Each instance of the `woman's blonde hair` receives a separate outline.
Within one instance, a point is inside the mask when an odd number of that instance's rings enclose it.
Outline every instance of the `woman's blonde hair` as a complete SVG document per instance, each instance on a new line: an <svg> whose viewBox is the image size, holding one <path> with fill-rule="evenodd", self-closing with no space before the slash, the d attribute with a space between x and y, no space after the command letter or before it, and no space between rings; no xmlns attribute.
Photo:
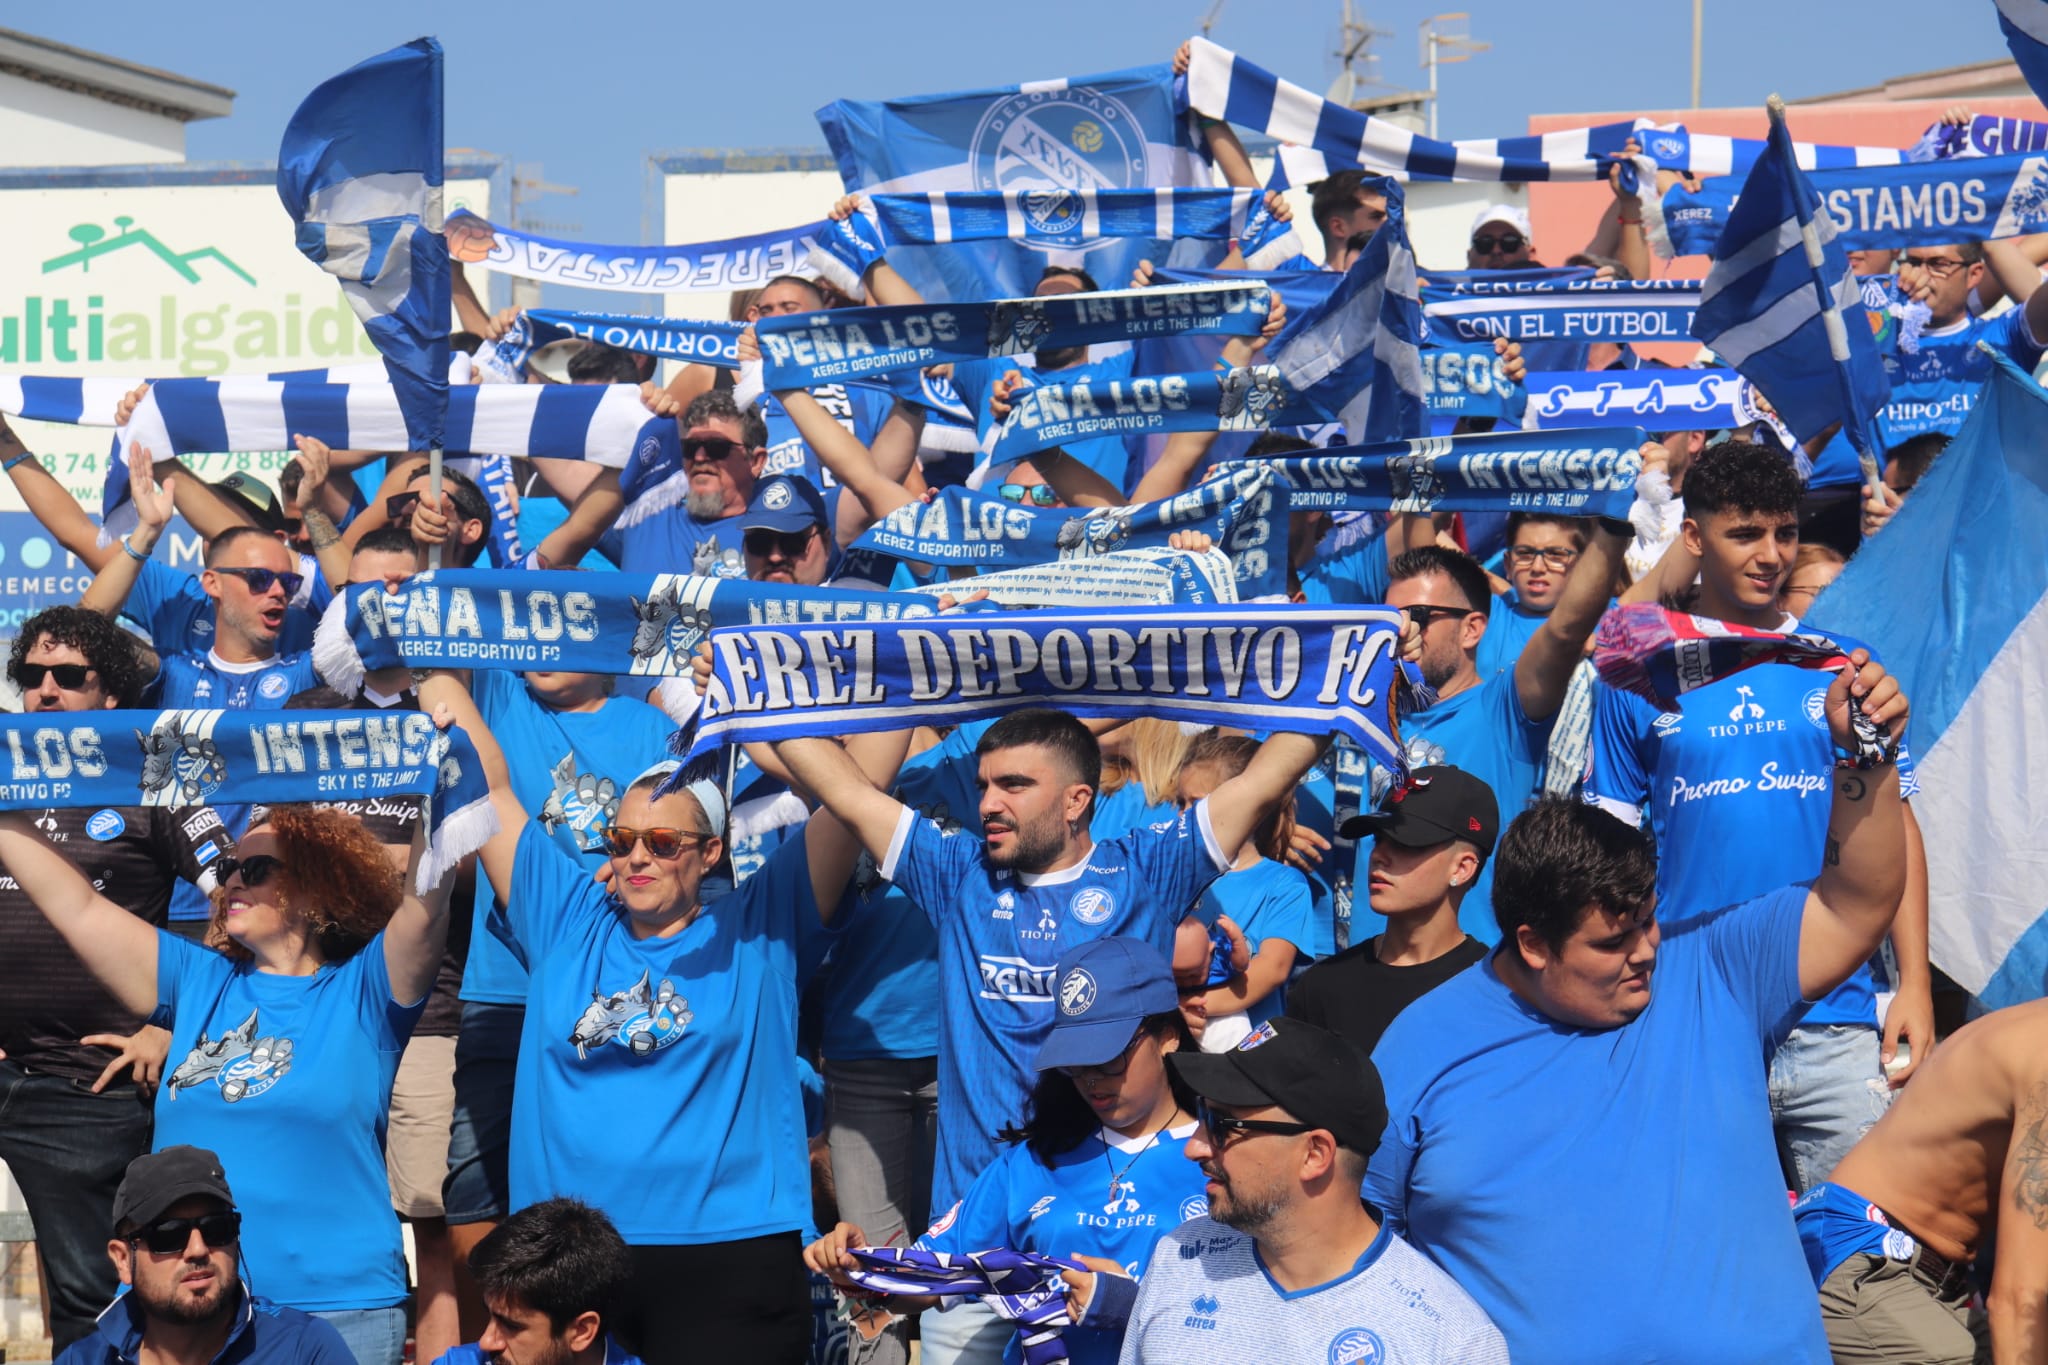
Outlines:
<svg viewBox="0 0 2048 1365"><path fill-rule="evenodd" d="M1173 800L1178 776L1189 741L1177 722L1139 717L1114 736L1122 753L1117 756L1105 755L1104 792L1112 792L1133 781L1142 783L1147 805L1161 805ZM1112 770L1118 775L1112 785Z"/></svg>
<svg viewBox="0 0 2048 1365"><path fill-rule="evenodd" d="M1219 784L1243 772L1259 749L1259 742L1243 735L1227 735L1216 729L1210 729L1194 737L1187 747L1180 771L1205 766L1215 768ZM1291 796L1282 801L1253 834L1253 842L1263 856L1276 861L1285 861L1291 848L1296 824L1294 801Z"/></svg>

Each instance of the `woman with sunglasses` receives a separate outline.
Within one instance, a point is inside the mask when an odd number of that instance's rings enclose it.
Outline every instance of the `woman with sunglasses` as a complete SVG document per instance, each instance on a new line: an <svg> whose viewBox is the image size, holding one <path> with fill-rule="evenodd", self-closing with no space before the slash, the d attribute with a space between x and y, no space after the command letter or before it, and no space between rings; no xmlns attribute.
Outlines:
<svg viewBox="0 0 2048 1365"><path fill-rule="evenodd" d="M188 1144L220 1152L244 1217L241 1241L246 1276L255 1293L333 1322L362 1365L397 1365L402 1353L408 1285L399 1224L391 1206L382 1137L398 1060L433 982L447 936L446 892L412 893L425 836L422 821L403 875L355 816L301 805L274 806L218 863L207 947L151 927L100 894L63 853L36 837L25 812L0 816L0 861L111 995L137 1014L157 1013L172 1033L169 1061L155 1107L156 1145Z"/></svg>
<svg viewBox="0 0 2048 1365"><path fill-rule="evenodd" d="M1194 1046L1182 1018L1169 964L1159 951L1139 938L1111 936L1090 941L1061 958L1056 971L1057 1018L1034 1062L1041 1074L1022 1125L1001 1134L1012 1146L977 1177L963 1200L941 1215L915 1245L930 1252L965 1253L1000 1248L1080 1259L1093 1273L1067 1272L1071 1312L1080 1324L1061 1333L1069 1358L1076 1365L1109 1365L1117 1359L1137 1277L1156 1243L1188 1218L1207 1214L1203 1173L1183 1152L1195 1129L1195 1096L1168 1071L1165 1058ZM843 1276L856 1264L846 1248L869 1245L861 1228L844 1222L806 1249L804 1261L872 1311L875 1298ZM898 1312L923 1311L935 1300L895 1295L879 1306ZM1022 1361L1020 1341L1014 1335L1005 1346L1005 1361Z"/></svg>
<svg viewBox="0 0 2048 1365"><path fill-rule="evenodd" d="M525 811L506 776L502 751L477 724L466 689L451 675L437 673L421 684L422 703L446 702L475 739L502 826L481 852L482 869L506 894L487 929L516 943L530 974L511 1119L510 1202L515 1209L552 1196L573 1196L609 1214L629 1246L634 1274L620 1314L643 1359L802 1363L808 1356L811 1327L801 1236L811 1210L807 1148L795 1060L798 981L821 958L859 851L853 837L829 815L814 815L735 890L706 902L706 876L724 856L726 797L708 780L663 792L677 765L668 761L628 779L602 832L609 858L594 876ZM854 736L846 745L869 779L886 788L903 757L907 733Z"/></svg>

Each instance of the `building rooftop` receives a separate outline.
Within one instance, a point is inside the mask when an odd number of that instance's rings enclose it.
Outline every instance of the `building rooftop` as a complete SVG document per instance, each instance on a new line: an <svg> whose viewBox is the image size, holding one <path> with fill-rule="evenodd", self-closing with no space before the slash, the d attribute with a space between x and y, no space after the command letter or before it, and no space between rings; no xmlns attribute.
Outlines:
<svg viewBox="0 0 2048 1365"><path fill-rule="evenodd" d="M0 27L0 72L184 122L229 115L236 92L160 69L140 65L15 30Z"/></svg>
<svg viewBox="0 0 2048 1365"><path fill-rule="evenodd" d="M1789 100L1788 104L1811 104L1935 99L1965 96L1994 88L2017 86L2024 91L2023 79L2015 61L2007 57L1888 78L1876 85Z"/></svg>

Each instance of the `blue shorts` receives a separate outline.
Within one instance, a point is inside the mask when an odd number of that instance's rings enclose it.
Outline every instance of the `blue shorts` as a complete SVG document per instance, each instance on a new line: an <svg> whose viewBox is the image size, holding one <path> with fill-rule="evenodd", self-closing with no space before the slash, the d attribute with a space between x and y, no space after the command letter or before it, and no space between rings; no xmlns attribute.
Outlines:
<svg viewBox="0 0 2048 1365"><path fill-rule="evenodd" d="M455 1055L455 1102L448 1149L448 1168L443 1187L444 1218L451 1225L495 1221L509 1214L509 1140L518 1048L525 1014L524 1005L464 1002Z"/></svg>

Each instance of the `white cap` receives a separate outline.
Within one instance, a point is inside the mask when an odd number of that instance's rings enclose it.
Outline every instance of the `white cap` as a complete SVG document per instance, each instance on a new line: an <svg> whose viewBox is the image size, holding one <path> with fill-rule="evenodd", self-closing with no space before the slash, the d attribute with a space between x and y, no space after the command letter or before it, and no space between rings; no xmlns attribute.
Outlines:
<svg viewBox="0 0 2048 1365"><path fill-rule="evenodd" d="M1469 235L1476 236L1485 226L1496 223L1512 227L1528 241L1533 238L1529 216L1525 209L1511 204L1495 203L1483 208L1473 222Z"/></svg>

